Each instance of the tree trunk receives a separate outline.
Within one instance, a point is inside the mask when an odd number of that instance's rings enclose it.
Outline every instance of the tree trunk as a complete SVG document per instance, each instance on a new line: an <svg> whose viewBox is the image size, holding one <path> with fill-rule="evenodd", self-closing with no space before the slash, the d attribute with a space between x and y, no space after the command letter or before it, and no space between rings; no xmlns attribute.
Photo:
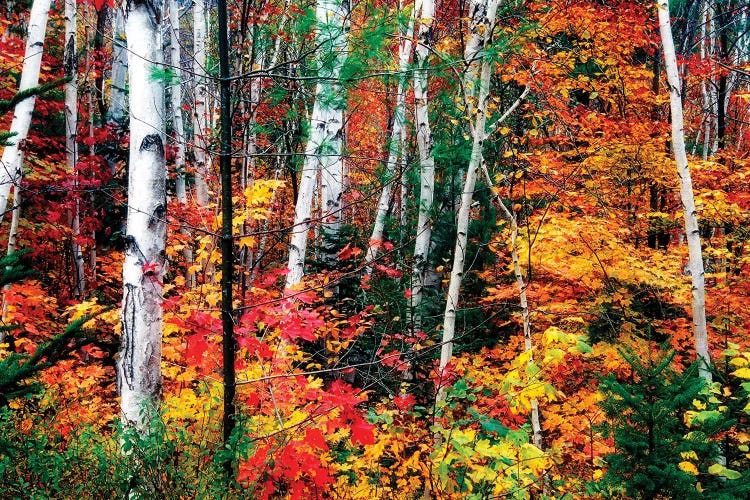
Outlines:
<svg viewBox="0 0 750 500"><path fill-rule="evenodd" d="M22 100L15 105L10 131L14 136L10 138L11 144L5 147L0 162L0 223L4 217L10 193L11 187L20 183L22 175L22 144L26 139L30 126L36 99L33 95ZM23 68L19 88L19 92L27 91L38 86L47 21L51 0L34 0L32 4L29 21Z"/></svg>
<svg viewBox="0 0 750 500"><path fill-rule="evenodd" d="M432 49L433 25L435 10L434 0L423 0L421 7L418 41L415 48L416 69L414 75L414 92L417 144L419 153L420 175L420 193L415 243L412 268L410 306L408 310L411 315L410 321L413 332L422 331L422 304L426 273L428 263L433 221L431 212L433 207L435 164L433 153L433 143L428 110L428 90L429 54Z"/></svg>
<svg viewBox="0 0 750 500"><path fill-rule="evenodd" d="M388 145L389 151L382 191L379 199L373 228L365 258L366 274L372 274L372 264L376 257L379 249L383 242L383 235L386 217L390 204L392 190L394 181L399 178L397 170L399 155L405 155L405 151L402 151L402 137L405 132L407 72L411 57L415 15L417 4L414 9L405 34L401 35L399 42L399 72L397 88L396 103L393 113L393 127Z"/></svg>
<svg viewBox="0 0 750 500"><path fill-rule="evenodd" d="M207 141L205 135L210 126L207 111L208 91L206 81L206 30L207 22L205 10L205 0L195 0L193 13L194 33L193 58L193 75L195 79L194 90L193 141L193 149L195 160L195 194L196 202L199 207L207 207L209 200L209 196L207 180L209 173L209 156L207 152Z"/></svg>
<svg viewBox="0 0 750 500"><path fill-rule="evenodd" d="M339 76L347 55L348 39L349 2L345 0L318 0L316 10L317 24L316 42L318 46L317 62L319 81L316 86L315 101L310 122L310 135L305 150L305 158L299 187L289 252L286 290L300 283L303 275L314 190L318 171L322 170L326 186L323 200L328 204L323 209L323 216L327 227L336 232L339 221L341 181L339 174L342 170L341 148L342 144L343 112L346 102L339 80ZM332 62L327 61L331 52L334 56Z"/></svg>
<svg viewBox="0 0 750 500"><path fill-rule="evenodd" d="M174 142L177 149L175 154L176 196L179 202L185 204L187 203L187 197L185 175L185 142L182 109L182 88L181 52L179 13L179 7L176 0L168 0L168 7L170 43L169 47L171 64L171 68L174 75L171 86L170 99L172 114L172 124L174 136Z"/></svg>
<svg viewBox="0 0 750 500"><path fill-rule="evenodd" d="M64 67L65 77L69 79L65 85L65 101L66 151L68 167L69 171L73 177L73 185L76 189L78 185L77 163L78 157L77 139L78 113L78 97L77 76L78 70L76 34L77 30L77 5L75 0L65 0L65 40ZM71 247L73 259L73 294L77 297L83 296L85 289L85 283L84 260L81 248L77 241L80 234L79 194L75 193L75 206L72 213L69 213L72 229L72 236Z"/></svg>
<svg viewBox="0 0 750 500"><path fill-rule="evenodd" d="M461 196L457 219L457 236L444 316L443 334L440 363L440 373L444 372L451 360L455 335L456 313L458 309L461 283L464 276L470 214L477 174L482 162L482 153L485 136L486 110L489 93L489 88L493 65L483 54L475 55L472 60L481 59L479 90L473 113L475 117L472 149ZM472 17L472 33L477 32L482 33L482 47L486 47L490 40L494 27L498 0L489 0L485 5L472 4L481 14ZM445 399L445 388L441 385L437 399Z"/></svg>
<svg viewBox="0 0 750 500"><path fill-rule="evenodd" d="M683 208L685 232L689 251L688 267L692 281L692 307L695 345L698 357L702 362L700 366L700 374L710 384L712 377L710 369L711 365L706 322L705 299L705 281L699 228L690 171L685 148L683 114L678 69L670 21L668 0L657 0L657 7L665 64L669 88L672 128L672 147L677 166L677 173L680 179L680 191Z"/></svg>
<svg viewBox="0 0 750 500"><path fill-rule="evenodd" d="M184 124L182 112L182 82L180 28L179 17L179 7L176 0L168 0L168 10L170 30L170 52L171 64L174 75L170 98L172 113L172 121L174 137L176 148L175 163L174 167L176 175L176 198L183 206L188 204L185 170L185 141ZM183 253L187 266L185 278L187 288L192 289L196 283L196 274L189 269L193 261L193 248L189 244L184 247ZM190 237L190 230L182 227L181 232Z"/></svg>
<svg viewBox="0 0 750 500"><path fill-rule="evenodd" d="M161 2L131 0L126 19L130 76L130 148L126 247L123 271L122 335L120 357L117 364L118 380L123 421L143 435L147 434L152 420L159 418L158 410L161 391L162 280L165 273L166 205L165 115L163 79L152 78L152 67L162 63L161 13L163 8Z"/></svg>
<svg viewBox="0 0 750 500"><path fill-rule="evenodd" d="M127 98L126 84L127 70L127 50L124 23L124 5L120 7L115 7L115 14L113 24L113 32L112 49L113 53L110 94L110 100L108 108L107 117L108 121L120 124L124 122L126 116Z"/></svg>

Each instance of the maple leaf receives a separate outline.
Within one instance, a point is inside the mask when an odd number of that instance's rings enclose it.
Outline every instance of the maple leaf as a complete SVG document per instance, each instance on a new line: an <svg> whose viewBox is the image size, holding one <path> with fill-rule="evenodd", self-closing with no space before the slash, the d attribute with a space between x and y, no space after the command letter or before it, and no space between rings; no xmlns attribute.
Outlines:
<svg viewBox="0 0 750 500"><path fill-rule="evenodd" d="M200 364L204 354L209 346L203 334L195 334L187 337L187 347L185 352L186 362L194 364Z"/></svg>
<svg viewBox="0 0 750 500"><path fill-rule="evenodd" d="M320 429L312 428L308 428L305 433L305 437L304 441L314 449L327 450L329 449L328 444L326 443L324 435Z"/></svg>
<svg viewBox="0 0 750 500"><path fill-rule="evenodd" d="M397 408L402 411L408 411L413 407L416 402L414 395L410 394L400 394L394 398L394 403Z"/></svg>
<svg viewBox="0 0 750 500"><path fill-rule="evenodd" d="M350 426L351 430L351 439L354 444L359 444L363 446L375 444L373 426L360 418L352 422Z"/></svg>

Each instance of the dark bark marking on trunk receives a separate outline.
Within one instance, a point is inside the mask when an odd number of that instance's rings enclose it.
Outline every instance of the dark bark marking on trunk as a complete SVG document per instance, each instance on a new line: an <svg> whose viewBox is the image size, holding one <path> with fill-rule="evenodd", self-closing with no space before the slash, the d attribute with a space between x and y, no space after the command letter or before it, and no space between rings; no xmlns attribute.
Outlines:
<svg viewBox="0 0 750 500"><path fill-rule="evenodd" d="M162 156L164 155L164 147L163 142L159 134L150 134L145 136L140 145L139 150L140 152L146 151L155 152Z"/></svg>

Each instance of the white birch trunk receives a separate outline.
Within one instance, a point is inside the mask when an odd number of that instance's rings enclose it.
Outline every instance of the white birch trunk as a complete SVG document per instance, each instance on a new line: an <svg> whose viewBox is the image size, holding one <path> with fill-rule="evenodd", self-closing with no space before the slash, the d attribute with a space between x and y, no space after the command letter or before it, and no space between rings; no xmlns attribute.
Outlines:
<svg viewBox="0 0 750 500"><path fill-rule="evenodd" d="M11 223L8 235L7 255L13 254L17 248L17 242L19 222L20 218L21 202L20 185L14 186L14 206L11 211ZM8 316L8 305L5 298L7 294L3 293L2 309L0 318L2 319L3 324L10 324L11 320ZM0 344L5 340L6 332L0 330ZM2 288L5 293L11 289L12 284L10 283Z"/></svg>
<svg viewBox="0 0 750 500"><path fill-rule="evenodd" d="M433 142L428 111L428 87L429 55L432 48L433 22L435 8L434 0L426 0L422 1L418 38L418 42L415 48L416 69L414 75L414 91L416 126L416 135L419 155L420 173L420 192L417 227L413 259L411 283L410 323L414 332L422 331L422 313L421 309L429 254L433 221L431 215L433 205L435 164L433 153Z"/></svg>
<svg viewBox="0 0 750 500"><path fill-rule="evenodd" d="M66 130L66 152L68 168L73 178L73 185L76 189L78 185L78 175L76 171L78 157L77 138L78 116L77 55L77 5L75 0L65 0L65 42L64 65L65 78L71 78L65 85L65 107L64 111ZM74 283L73 292L76 297L83 296L85 289L84 259L80 245L76 241L80 234L80 204L77 198L73 214L68 214L71 218L72 238L71 247L73 259L73 271Z"/></svg>
<svg viewBox="0 0 750 500"><path fill-rule="evenodd" d="M680 191L683 208L685 233L689 252L688 267L692 282L692 308L695 346L698 357L702 361L700 365L700 375L710 384L712 377L710 369L711 365L706 322L705 299L705 279L699 228L690 171L685 148L683 114L678 69L670 21L668 0L657 0L658 17L669 90L672 127L672 147L677 167L677 173L680 179Z"/></svg>
<svg viewBox="0 0 750 500"><path fill-rule="evenodd" d="M477 104L476 99L477 90L476 86L480 76L481 56L480 54L486 43L483 22L488 16L488 0L470 0L469 7L469 34L464 51L464 58L466 66L463 83L463 88L465 100L467 116L472 120L474 116L474 108Z"/></svg>
<svg viewBox="0 0 750 500"><path fill-rule="evenodd" d="M182 111L182 81L180 35L179 12L179 7L176 0L168 0L168 11L170 31L170 49L171 68L174 74L170 98L172 113L172 123L175 136L175 144L177 148L175 159L176 183L176 197L180 203L187 204L187 196L185 178L185 146L184 125Z"/></svg>
<svg viewBox="0 0 750 500"><path fill-rule="evenodd" d="M125 35L123 6L114 8L114 12L112 48L113 52L110 94L110 100L108 108L108 122L123 123L126 117L127 99L127 90L126 86L127 70L127 56L126 35Z"/></svg>
<svg viewBox="0 0 750 500"><path fill-rule="evenodd" d="M325 184L323 198L326 204L322 211L326 228L336 231L340 218L342 157L341 157L343 114L346 103L338 79L347 55L348 42L347 38L349 10L349 2L345 0L318 0L316 11L317 24L316 42L319 47L317 62L319 81L316 87L315 101L310 122L310 134L305 151L305 158L299 187L289 252L286 290L300 284L303 274L314 189L319 169L322 173ZM331 61L325 62L330 53L335 54Z"/></svg>
<svg viewBox="0 0 750 500"><path fill-rule="evenodd" d="M483 55L479 54L474 59L481 59L478 96L474 110L473 144L462 192L457 219L457 236L444 316L443 334L440 363L440 372L444 371L451 360L455 335L456 312L459 304L461 282L464 276L470 214L477 174L482 164L482 154L485 135L486 113L492 65ZM486 47L491 38L499 0L488 0L483 9L478 5L478 9L486 15L472 17L472 31L481 32L483 37L482 48ZM438 393L438 399L444 399L446 393L443 386ZM473 26L478 20L484 27Z"/></svg>
<svg viewBox="0 0 750 500"><path fill-rule="evenodd" d="M710 154L709 150L712 125L713 121L713 106L709 89L712 85L711 79L707 82L705 81L701 82L701 91L704 104L703 113L704 111L703 140L703 146L702 157L705 161ZM699 50L701 60L705 60L707 55L706 46L708 42L707 37L708 32L707 29L709 21L710 9L710 3L703 0L701 8L701 18L700 45Z"/></svg>
<svg viewBox="0 0 750 500"><path fill-rule="evenodd" d="M176 0L168 0L168 11L170 31L170 52L171 64L174 74L174 78L171 90L170 100L172 111L172 122L177 150L175 157L176 189L176 196L179 202L185 206L188 202L185 172L185 162L186 150L185 145L186 139L184 131L184 123L182 111L182 81L179 7ZM189 268L193 261L193 248L188 244L183 250L183 255ZM195 286L196 280L195 273L187 270L185 276L187 289L191 289ZM186 228L181 228L182 233L190 236L190 231Z"/></svg>
<svg viewBox="0 0 750 500"><path fill-rule="evenodd" d="M161 14L163 6L160 2L131 1L126 20L126 29L128 41L131 98L130 103L130 149L126 248L123 270L124 293L122 307L122 337L120 355L117 366L123 420L142 434L148 433L150 422L157 418L161 387L162 280L165 273L166 203L165 121L164 84L162 80L152 78L153 66L162 62Z"/></svg>
<svg viewBox="0 0 750 500"><path fill-rule="evenodd" d="M193 148L195 160L195 198L199 207L206 207L209 202L209 194L207 180L209 173L206 134L210 127L207 102L208 98L208 92L206 80L206 52L207 22L205 8L205 0L195 0L193 15L194 30L193 51L193 74L195 79L194 92L193 141Z"/></svg>
<svg viewBox="0 0 750 500"><path fill-rule="evenodd" d="M390 203L393 184L397 177L397 166L400 154L406 155L401 146L404 141L405 131L407 72L411 57L412 47L412 40L414 29L414 20L416 13L416 4L405 34L401 34L401 39L399 43L399 74L397 87L396 104L393 114L393 126L389 142L389 155L387 160L385 176L377 207L374 224L365 258L365 273L369 276L372 272L372 264L375 259L382 244L385 222ZM405 207L401 207L402 212Z"/></svg>
<svg viewBox="0 0 750 500"><path fill-rule="evenodd" d="M0 162L0 223L3 219L7 208L11 187L19 183L22 176L21 150L19 146L26 139L31 123L32 115L36 99L34 95L19 102L15 105L10 130L15 135L8 140L12 143L5 147ZM29 21L23 68L19 88L19 92L32 89L38 86L46 27L51 0L34 0L32 4Z"/></svg>
<svg viewBox="0 0 750 500"><path fill-rule="evenodd" d="M481 167L485 180L493 195L511 227L511 255L515 279L519 292L519 304L521 308L524 343L524 351L532 353L528 360L530 365L533 361L533 340L531 334L530 314L526 290L526 286L520 264L520 260L518 252L518 220L517 215L509 210L500 198L484 162ZM531 401L531 418L533 443L537 448L542 449L542 433L539 412L538 400L534 397ZM517 106L526 95L522 95L497 123L501 123Z"/></svg>

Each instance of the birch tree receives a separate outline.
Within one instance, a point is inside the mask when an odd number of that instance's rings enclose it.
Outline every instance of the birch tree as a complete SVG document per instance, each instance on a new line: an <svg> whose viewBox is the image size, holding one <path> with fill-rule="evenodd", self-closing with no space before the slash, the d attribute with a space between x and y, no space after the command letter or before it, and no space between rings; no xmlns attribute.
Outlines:
<svg viewBox="0 0 750 500"><path fill-rule="evenodd" d="M130 101L130 144L126 248L123 269L124 292L121 312L122 334L120 356L117 364L118 380L123 420L142 434L147 434L151 420L158 417L158 403L161 391L162 279L165 273L166 201L165 124L164 81L153 77L154 66L162 63L161 16L163 5L159 0L130 0L126 17L126 32L128 41Z"/></svg>
<svg viewBox="0 0 750 500"><path fill-rule="evenodd" d="M195 159L195 196L198 206L207 207L209 200L207 179L209 172L207 145L205 134L209 128L208 109L207 105L208 95L206 61L207 21L205 7L205 0L196 0L193 9L193 77L195 78L194 89L193 132L193 151Z"/></svg>
<svg viewBox="0 0 750 500"><path fill-rule="evenodd" d="M668 0L657 0L658 19L670 96L672 148L676 163L678 176L680 180L680 192L683 208L684 226L689 252L688 268L692 283L692 306L694 339L696 351L700 362L700 374L708 383L712 380L705 307L705 278L699 228L691 177L685 146L683 111L681 95L681 87L670 20Z"/></svg>
<svg viewBox="0 0 750 500"><path fill-rule="evenodd" d="M107 115L110 122L121 123L124 121L126 112L127 92L126 86L127 70L127 54L126 39L124 25L124 6L114 8L115 13L113 22L112 55L112 70L111 77L110 98Z"/></svg>
<svg viewBox="0 0 750 500"><path fill-rule="evenodd" d="M170 98L173 132L175 136L175 145L177 149L175 156L176 188L176 196L180 203L187 203L187 198L185 178L185 142L182 109L182 80L180 34L179 7L176 0L167 0L170 41L169 47L171 67L174 76L171 87Z"/></svg>
<svg viewBox="0 0 750 500"><path fill-rule="evenodd" d="M402 137L405 133L407 72L411 57L414 26L414 19L418 6L416 2L405 33L401 33L401 40L399 40L399 72L396 97L396 103L393 113L393 125L388 145L389 150L384 181L377 207L374 224L365 259L367 275L372 273L372 264L376 257L382 242L386 216L390 205L393 183L397 177L397 163L400 155L404 155Z"/></svg>
<svg viewBox="0 0 750 500"><path fill-rule="evenodd" d="M498 6L498 0L489 0L484 3L472 3L471 33L479 33L481 37L481 44L475 47L471 45L467 46L467 53L471 49L473 54L470 61L481 61L478 82L478 89L475 100L468 95L466 99L476 103L474 109L473 140L469 163L466 172L457 217L457 235L445 309L440 364L440 372L444 371L451 360L455 335L456 312L459 304L461 282L464 275L470 213L477 175L482 163L485 134L486 112L493 63L489 60L484 52L490 43L495 24L495 18ZM438 399L443 399L446 395L443 387L438 394ZM472 82L469 90L475 88Z"/></svg>
<svg viewBox="0 0 750 500"><path fill-rule="evenodd" d="M415 48L414 99L415 103L416 135L419 154L420 176L420 191L417 226L412 268L410 309L412 329L416 332L422 330L422 314L421 309L432 231L432 213L434 190L435 163L433 153L433 142L428 110L428 88L429 53L432 49L433 23L435 12L434 0L422 0L420 18L417 44Z"/></svg>
<svg viewBox="0 0 750 500"><path fill-rule="evenodd" d="M77 44L76 40L77 28L77 6L75 0L65 0L65 40L64 69L67 80L65 87L65 103L66 151L67 161L69 170L74 177L74 187L78 185L76 172L78 157L77 137L78 117L77 54ZM84 260L81 248L76 239L80 234L80 224L79 203L76 197L76 204L73 212L70 216L73 236L73 240L71 244L74 263L73 267L74 283L73 291L75 296L79 297L83 295L85 288Z"/></svg>
<svg viewBox="0 0 750 500"><path fill-rule="evenodd" d="M19 184L22 176L22 156L21 145L28 135L36 99L33 94L15 104L10 130L13 135L10 139L11 143L4 148L0 164L0 223L4 217L12 186ZM24 57L24 61L19 88L19 92L28 91L38 86L47 23L51 0L34 0L31 9Z"/></svg>
<svg viewBox="0 0 750 500"><path fill-rule="evenodd" d="M300 283L303 275L314 190L318 173L323 171L324 195L323 217L329 231L335 231L338 223L341 199L341 180L339 176L344 164L341 155L342 142L343 114L346 102L340 82L340 73L347 56L348 38L349 2L345 0L318 0L316 7L316 44L318 48L315 61L319 80L316 86L314 107L310 120L310 136L307 143L296 205L287 267L286 290Z"/></svg>

